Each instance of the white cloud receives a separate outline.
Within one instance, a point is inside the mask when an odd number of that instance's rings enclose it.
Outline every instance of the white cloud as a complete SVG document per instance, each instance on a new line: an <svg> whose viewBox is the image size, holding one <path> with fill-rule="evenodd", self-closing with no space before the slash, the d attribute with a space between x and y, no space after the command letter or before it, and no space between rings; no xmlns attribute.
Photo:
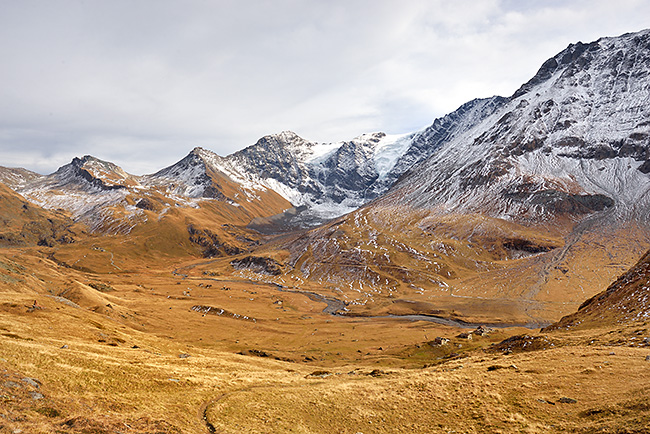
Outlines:
<svg viewBox="0 0 650 434"><path fill-rule="evenodd" d="M622 0L615 3L603 0L543 1L521 2L513 0L409 1L240 1L158 0L68 1L64 2L0 0L0 55L4 66L0 71L0 165L18 165L48 173L77 155L91 154L116 162L132 173L152 172L175 161L198 144L225 155L256 141L261 135L291 129L311 140L328 141L347 139L367 131L407 132L424 126L470 99L498 94L508 96L535 73L543 61L574 41L587 41L645 28L650 11L649 2Z"/></svg>

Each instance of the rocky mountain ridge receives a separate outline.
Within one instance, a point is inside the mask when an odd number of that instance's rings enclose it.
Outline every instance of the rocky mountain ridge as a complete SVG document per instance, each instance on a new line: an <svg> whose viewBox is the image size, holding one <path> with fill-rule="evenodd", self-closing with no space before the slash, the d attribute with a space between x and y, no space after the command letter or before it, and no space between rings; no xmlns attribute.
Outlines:
<svg viewBox="0 0 650 434"><path fill-rule="evenodd" d="M47 176L30 173L12 183L7 177L8 184L38 204L47 208L62 208L69 211L77 218L81 218L97 205L112 206L123 200L128 191L156 188L177 202L187 205L198 200L214 199L236 204L238 197L255 196L255 191L272 191L280 195L301 211L294 214L292 227L316 224L352 211L385 193L397 180L414 166L434 153L442 144L480 122L496 108L505 103L504 97L471 100L452 113L434 121L431 126L418 132L400 135L387 135L381 132L365 134L347 141L331 143L317 143L306 140L291 131L265 136L252 145L225 157L203 148L196 148L178 162L153 174L140 176L129 174L115 164L89 156L75 159L52 174ZM238 184L240 192L234 197L226 197L213 182L215 176L226 182ZM47 192L66 191L68 197L53 197ZM16 169L5 169L5 174L17 177Z"/></svg>
<svg viewBox="0 0 650 434"><path fill-rule="evenodd" d="M388 302L400 296L422 301L417 313L424 313L441 306L454 306L468 315L479 301L484 310L519 312L519 318L558 318L628 268L650 247L650 176L645 172L650 148L650 30L614 38L603 38L591 44L573 44L544 64L536 76L511 97L487 100L477 122L469 122L435 146L430 155L410 168L385 194L356 211L279 246L290 251L287 272L295 281L309 280L343 293L357 306ZM506 308L501 303L514 303Z"/></svg>
<svg viewBox="0 0 650 434"><path fill-rule="evenodd" d="M544 64L534 78L520 88L509 100L464 134L451 139L388 195L386 201L428 208L440 207L459 212L482 212L498 218L527 220L544 218L550 213L587 214L615 206L620 219L626 213L633 213L635 218L647 220L646 210L650 208L650 179L647 175L650 155L650 124L647 120L650 115L650 81L648 69L650 62L650 32L645 31L616 38L604 38L589 44L573 44Z"/></svg>
<svg viewBox="0 0 650 434"><path fill-rule="evenodd" d="M380 203L457 212L480 212L492 217L532 222L559 213L577 217L615 208L619 219L626 212L645 220L647 205L650 129L648 99L649 31L586 43L573 44L543 64L537 74L509 98L500 97L472 100L419 132L398 136L374 133L337 143L313 143L289 131L261 138L257 143L223 158L203 148L196 148L181 161L152 175L134 176L113 164L89 156L77 158L51 175L24 174L12 183L16 190L43 207L67 209L78 219L103 213L102 209L122 202L128 208L127 195L156 193L181 206L197 206L201 200L214 200L234 206L257 197L260 192L278 194L318 222L345 214L379 197Z"/></svg>

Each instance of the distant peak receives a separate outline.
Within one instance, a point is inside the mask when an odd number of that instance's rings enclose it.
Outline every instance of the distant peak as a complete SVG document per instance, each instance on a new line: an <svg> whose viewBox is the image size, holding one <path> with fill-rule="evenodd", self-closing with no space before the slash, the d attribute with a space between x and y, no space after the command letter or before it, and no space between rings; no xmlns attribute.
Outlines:
<svg viewBox="0 0 650 434"><path fill-rule="evenodd" d="M370 133L364 133L352 139L354 141L377 141L387 136L387 134L383 132L374 132Z"/></svg>
<svg viewBox="0 0 650 434"><path fill-rule="evenodd" d="M271 134L264 137L265 139L271 138L282 141L293 141L298 140L305 141L305 139L304 139L294 132L289 130L284 130L279 133Z"/></svg>
<svg viewBox="0 0 650 434"><path fill-rule="evenodd" d="M200 147L194 147L190 153L191 154L200 155L207 152L208 151L204 148Z"/></svg>
<svg viewBox="0 0 650 434"><path fill-rule="evenodd" d="M219 159L220 158L217 154L210 150L200 147L196 147L192 149L192 150L188 155L188 157L196 157L204 161L209 160L211 161L215 159Z"/></svg>
<svg viewBox="0 0 650 434"><path fill-rule="evenodd" d="M100 159L91 155L85 155L81 158L77 157L73 158L71 164L76 166L78 167L82 167L88 163L100 163L104 165L110 165L114 166L114 164Z"/></svg>

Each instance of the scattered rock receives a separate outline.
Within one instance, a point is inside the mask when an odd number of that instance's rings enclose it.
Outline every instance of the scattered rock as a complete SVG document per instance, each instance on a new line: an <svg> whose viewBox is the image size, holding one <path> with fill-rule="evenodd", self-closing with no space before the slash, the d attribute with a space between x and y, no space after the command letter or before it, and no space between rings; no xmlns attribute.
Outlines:
<svg viewBox="0 0 650 434"><path fill-rule="evenodd" d="M32 378L26 377L21 380L22 381L31 386L37 389L40 387L39 384L38 380Z"/></svg>
<svg viewBox="0 0 650 434"><path fill-rule="evenodd" d="M386 374L387 373L383 371L378 369L374 369L370 373L366 374L369 376L378 377L382 376Z"/></svg>
<svg viewBox="0 0 650 434"><path fill-rule="evenodd" d="M253 322L256 323L257 319L244 315L237 314L226 310L222 308L204 305L195 305L189 309L207 316L207 314L220 316L227 317L240 320Z"/></svg>
<svg viewBox="0 0 650 434"><path fill-rule="evenodd" d="M456 336L457 338L464 339L472 339L472 332L463 332Z"/></svg>
<svg viewBox="0 0 650 434"><path fill-rule="evenodd" d="M158 207L155 202L150 199L145 197L146 198L142 198L138 199L135 206L140 209L152 211L156 211Z"/></svg>
<svg viewBox="0 0 650 434"><path fill-rule="evenodd" d="M32 391L31 393L30 391L30 395L33 400L39 400L44 398L44 395L40 394L42 393Z"/></svg>
<svg viewBox="0 0 650 434"><path fill-rule="evenodd" d="M314 377L325 378L332 375L332 373L328 371L324 370L317 370L307 375L305 378Z"/></svg>
<svg viewBox="0 0 650 434"><path fill-rule="evenodd" d="M237 270L247 269L257 273L277 276L282 273L282 264L271 258L255 256L247 256L240 259L235 259L229 263Z"/></svg>
<svg viewBox="0 0 650 434"><path fill-rule="evenodd" d="M182 359L183 359L191 357L189 354L185 353L182 353L177 356Z"/></svg>
<svg viewBox="0 0 650 434"><path fill-rule="evenodd" d="M571 398L565 397L563 397L558 400L560 403L573 404L577 403L577 400Z"/></svg>
<svg viewBox="0 0 650 434"><path fill-rule="evenodd" d="M107 292L111 292L115 291L115 289L109 285L105 284L101 282L91 282L87 284L89 286L97 291L106 293Z"/></svg>
<svg viewBox="0 0 650 434"><path fill-rule="evenodd" d="M650 362L650 355L649 355L645 357L645 361Z"/></svg>
<svg viewBox="0 0 650 434"><path fill-rule="evenodd" d="M549 404L551 405L555 405L555 403L554 402L539 398L538 397L537 401L543 403Z"/></svg>
<svg viewBox="0 0 650 434"><path fill-rule="evenodd" d="M271 354L268 353L262 350L252 349L244 351L241 351L236 354L244 355L248 355L260 357L271 357Z"/></svg>
<svg viewBox="0 0 650 434"><path fill-rule="evenodd" d="M69 348L67 344L65 344L59 348L63 349L67 349Z"/></svg>
<svg viewBox="0 0 650 434"><path fill-rule="evenodd" d="M503 352L505 354L516 352L534 351L547 349L555 347L556 343L545 335L538 336L528 335L516 335L504 340L498 344L492 346L490 350Z"/></svg>
<svg viewBox="0 0 650 434"><path fill-rule="evenodd" d="M493 332L493 329L482 325L481 325L477 327L472 333L477 335L480 336L484 336L488 335Z"/></svg>
<svg viewBox="0 0 650 434"><path fill-rule="evenodd" d="M32 312L36 310L41 310L45 308L41 306L40 306L37 301L38 300L34 300L32 305L31 306L27 306L28 310L26 311L31 312Z"/></svg>
<svg viewBox="0 0 650 434"><path fill-rule="evenodd" d="M433 347L438 346L442 346L448 344L449 340L449 339L442 337L437 337L432 341L427 343Z"/></svg>

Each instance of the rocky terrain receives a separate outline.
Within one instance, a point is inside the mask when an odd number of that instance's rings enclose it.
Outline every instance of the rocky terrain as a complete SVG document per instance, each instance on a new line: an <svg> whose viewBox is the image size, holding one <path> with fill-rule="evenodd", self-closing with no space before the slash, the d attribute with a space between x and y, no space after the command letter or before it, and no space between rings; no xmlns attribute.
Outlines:
<svg viewBox="0 0 650 434"><path fill-rule="evenodd" d="M64 213L44 210L26 200L5 185L0 182L0 206L2 212L0 216L0 245L7 247L38 245L51 247L58 244L73 243L81 228L74 224Z"/></svg>
<svg viewBox="0 0 650 434"><path fill-rule="evenodd" d="M388 192L362 208L278 246L290 252L286 274L292 281L311 280L335 292L342 291L353 306L394 305L392 297L421 301L414 314L442 309L476 319L477 311L471 306L480 302L483 312L510 312L514 322L554 320L574 310L585 299L605 287L649 248L650 179L645 170L650 134L648 122L650 84L647 71L650 33L646 31L584 44L573 44L543 64L536 76L510 97L471 102L452 116L462 127L438 141L434 133L428 147L432 153L404 174ZM426 131L443 130L444 117Z"/></svg>
<svg viewBox="0 0 650 434"><path fill-rule="evenodd" d="M201 147L155 174L133 176L114 164L91 156L78 157L52 174L41 175L22 169L0 168L0 434L40 433L391 432L580 432L641 433L650 425L649 245L650 129L650 30L571 45L543 64L538 73L511 96L472 100L421 131L398 136L372 133L338 143L314 143L288 132L268 136L225 158Z"/></svg>

